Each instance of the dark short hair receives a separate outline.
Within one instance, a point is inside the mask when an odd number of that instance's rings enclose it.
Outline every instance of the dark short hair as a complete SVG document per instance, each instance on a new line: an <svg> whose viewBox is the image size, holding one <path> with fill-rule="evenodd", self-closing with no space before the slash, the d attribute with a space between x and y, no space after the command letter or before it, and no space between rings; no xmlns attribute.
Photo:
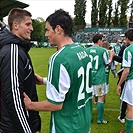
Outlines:
<svg viewBox="0 0 133 133"><path fill-rule="evenodd" d="M102 40L103 36L102 34L95 34L92 39L93 43L97 43L99 41L97 40Z"/></svg>
<svg viewBox="0 0 133 133"><path fill-rule="evenodd" d="M25 10L21 8L15 8L11 9L11 10L8 15L8 24L11 31L12 29L12 25L14 21L18 22L19 23L23 20L25 16L33 17L32 16L32 14L26 10Z"/></svg>
<svg viewBox="0 0 133 133"><path fill-rule="evenodd" d="M54 13L47 17L46 21L49 22L49 23L54 31L54 29L55 29L57 25L60 25L64 31L64 34L70 37L72 36L73 30L73 24L72 19L68 12L67 12L62 9L58 9L60 10L56 10Z"/></svg>
<svg viewBox="0 0 133 133"><path fill-rule="evenodd" d="M125 33L125 37L129 39L131 41L133 41L133 28L128 29Z"/></svg>

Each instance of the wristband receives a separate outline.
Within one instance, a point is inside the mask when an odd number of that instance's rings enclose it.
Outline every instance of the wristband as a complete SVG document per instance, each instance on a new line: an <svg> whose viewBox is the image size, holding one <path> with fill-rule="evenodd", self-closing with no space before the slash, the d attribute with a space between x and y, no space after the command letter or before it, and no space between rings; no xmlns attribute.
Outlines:
<svg viewBox="0 0 133 133"><path fill-rule="evenodd" d="M43 84L46 84L47 82L47 77L43 78Z"/></svg>

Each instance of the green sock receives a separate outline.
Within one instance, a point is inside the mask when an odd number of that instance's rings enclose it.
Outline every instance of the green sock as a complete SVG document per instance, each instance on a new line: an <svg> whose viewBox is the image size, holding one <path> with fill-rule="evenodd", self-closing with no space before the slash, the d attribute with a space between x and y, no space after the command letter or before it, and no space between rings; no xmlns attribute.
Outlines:
<svg viewBox="0 0 133 133"><path fill-rule="evenodd" d="M104 106L104 102L98 102L97 107L98 116L98 120L100 120L100 122L103 118Z"/></svg>
<svg viewBox="0 0 133 133"><path fill-rule="evenodd" d="M130 119L126 118L126 133L132 133L132 131L133 119Z"/></svg>

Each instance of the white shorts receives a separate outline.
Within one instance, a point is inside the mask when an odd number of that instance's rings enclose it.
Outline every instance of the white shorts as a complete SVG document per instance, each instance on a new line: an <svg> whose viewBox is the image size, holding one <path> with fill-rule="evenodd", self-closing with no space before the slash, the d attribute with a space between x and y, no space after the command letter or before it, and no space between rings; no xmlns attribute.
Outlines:
<svg viewBox="0 0 133 133"><path fill-rule="evenodd" d="M133 107L133 79L132 79L125 81L124 90L123 88L122 94L120 98L123 102L124 101L130 105L132 105Z"/></svg>
<svg viewBox="0 0 133 133"><path fill-rule="evenodd" d="M106 83L102 83L104 84L97 85L93 85L93 94L96 96L102 96L106 94Z"/></svg>
<svg viewBox="0 0 133 133"><path fill-rule="evenodd" d="M109 91L109 84L105 83L105 93L106 95Z"/></svg>

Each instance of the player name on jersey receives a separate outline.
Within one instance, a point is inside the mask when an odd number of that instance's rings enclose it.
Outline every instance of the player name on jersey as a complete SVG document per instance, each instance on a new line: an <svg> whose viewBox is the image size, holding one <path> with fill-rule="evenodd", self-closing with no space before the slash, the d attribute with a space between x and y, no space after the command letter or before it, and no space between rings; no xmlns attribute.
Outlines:
<svg viewBox="0 0 133 133"><path fill-rule="evenodd" d="M80 51L82 52L77 53L77 55L80 61L81 60L85 58L88 57L88 54L84 51Z"/></svg>
<svg viewBox="0 0 133 133"><path fill-rule="evenodd" d="M96 50L94 49L90 49L90 53L96 53Z"/></svg>

